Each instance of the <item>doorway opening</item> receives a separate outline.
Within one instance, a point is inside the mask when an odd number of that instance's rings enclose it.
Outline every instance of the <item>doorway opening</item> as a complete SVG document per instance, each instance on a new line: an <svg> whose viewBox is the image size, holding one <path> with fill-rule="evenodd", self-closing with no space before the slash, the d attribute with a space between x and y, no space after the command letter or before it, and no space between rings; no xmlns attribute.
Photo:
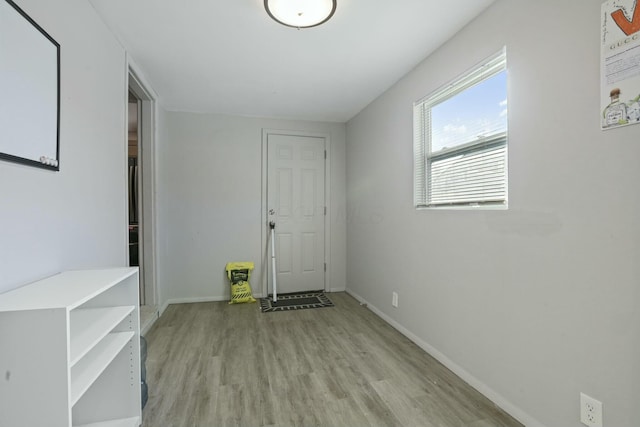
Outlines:
<svg viewBox="0 0 640 427"><path fill-rule="evenodd" d="M140 219L140 188L142 184L139 173L140 169L138 165L139 153L139 115L140 101L133 92L129 91L128 108L128 137L127 142L128 164L128 218L129 216L128 229L129 266L133 267L141 267L140 262L140 254L141 250L140 237L142 226ZM143 281L142 267L140 268L139 299L141 307L145 304L144 279Z"/></svg>
<svg viewBox="0 0 640 427"><path fill-rule="evenodd" d="M155 177L154 108L154 98L137 77L134 71L129 69L127 114L128 118L127 152L128 212L128 241L129 265L139 267L140 330L142 334L146 333L159 316L156 285L156 269L155 208Z"/></svg>

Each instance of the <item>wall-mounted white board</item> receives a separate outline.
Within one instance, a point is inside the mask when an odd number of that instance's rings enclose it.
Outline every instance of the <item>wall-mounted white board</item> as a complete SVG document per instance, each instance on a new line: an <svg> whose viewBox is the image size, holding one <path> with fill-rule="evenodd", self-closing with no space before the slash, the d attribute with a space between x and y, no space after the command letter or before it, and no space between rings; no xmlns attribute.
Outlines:
<svg viewBox="0 0 640 427"><path fill-rule="evenodd" d="M60 46L52 37L11 0L0 0L0 159L59 171L59 128Z"/></svg>

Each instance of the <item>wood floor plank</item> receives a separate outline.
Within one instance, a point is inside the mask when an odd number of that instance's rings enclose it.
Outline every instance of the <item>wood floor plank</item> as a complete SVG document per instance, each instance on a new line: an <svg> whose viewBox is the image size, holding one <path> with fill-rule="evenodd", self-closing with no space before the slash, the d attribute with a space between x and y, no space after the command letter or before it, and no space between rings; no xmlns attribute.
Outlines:
<svg viewBox="0 0 640 427"><path fill-rule="evenodd" d="M285 312L261 313L257 304L229 305L223 302L171 305L148 333L147 382L149 386L149 400L143 412L143 427L191 427L236 426L241 427L338 426L523 427L401 334L345 293L331 293L330 297L336 307Z"/></svg>
<svg viewBox="0 0 640 427"><path fill-rule="evenodd" d="M372 387L376 390L376 392L391 410L400 423L399 425L409 426L414 425L421 425L427 427L439 427L441 424L434 424L434 421L439 421L429 417L422 411L420 406L414 400L410 398L402 392L402 388L393 384L392 380L384 380L372 383Z"/></svg>

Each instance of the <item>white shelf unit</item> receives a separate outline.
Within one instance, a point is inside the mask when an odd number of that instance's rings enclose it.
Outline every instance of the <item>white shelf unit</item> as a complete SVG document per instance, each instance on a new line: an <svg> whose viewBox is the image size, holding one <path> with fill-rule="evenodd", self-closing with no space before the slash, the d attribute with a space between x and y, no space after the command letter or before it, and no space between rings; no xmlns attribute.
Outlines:
<svg viewBox="0 0 640 427"><path fill-rule="evenodd" d="M0 425L15 427L137 427L141 425L140 346L138 287L138 268L117 268L113 269L73 271L65 272L0 295Z"/></svg>

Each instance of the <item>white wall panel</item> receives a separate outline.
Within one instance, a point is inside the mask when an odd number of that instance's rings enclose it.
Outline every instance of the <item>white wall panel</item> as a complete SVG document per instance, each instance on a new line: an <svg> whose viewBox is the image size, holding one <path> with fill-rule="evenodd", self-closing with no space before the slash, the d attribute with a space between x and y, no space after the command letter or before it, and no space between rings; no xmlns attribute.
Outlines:
<svg viewBox="0 0 640 427"><path fill-rule="evenodd" d="M640 126L600 132L600 0L532 1L500 0L347 124L348 288L466 374L465 378L531 425L579 427L579 395L581 391L604 402L605 426L638 426L637 403L640 399L640 315L638 308L640 275L640 198L637 184L640 180ZM507 45L508 58L509 128L509 211L416 210L412 206L412 104ZM391 304L393 290L399 294L400 305L396 310Z"/></svg>
<svg viewBox="0 0 640 427"><path fill-rule="evenodd" d="M160 167L162 176L159 197L164 218L160 227L161 239L166 246L159 262L164 301L193 301L229 298L229 284L224 271L225 263L232 261L253 261L257 265L250 282L255 294L260 292L267 264L270 260L270 248L261 247L263 221L261 209L262 173L262 129L275 129L325 133L331 137L331 208L331 261L328 269L333 289L344 290L346 285L346 264L345 125L336 123L309 122L176 112L166 112L167 139L163 144ZM279 269L285 268L288 261L279 256ZM280 200L280 213L287 205L285 200ZM281 152L284 157L293 153Z"/></svg>
<svg viewBox="0 0 640 427"><path fill-rule="evenodd" d="M64 270L127 265L126 171L126 123L125 119L126 83L125 52L86 0L62 0L53 2L36 0L18 0L17 4L61 45L60 172L54 172L0 161L0 293Z"/></svg>

